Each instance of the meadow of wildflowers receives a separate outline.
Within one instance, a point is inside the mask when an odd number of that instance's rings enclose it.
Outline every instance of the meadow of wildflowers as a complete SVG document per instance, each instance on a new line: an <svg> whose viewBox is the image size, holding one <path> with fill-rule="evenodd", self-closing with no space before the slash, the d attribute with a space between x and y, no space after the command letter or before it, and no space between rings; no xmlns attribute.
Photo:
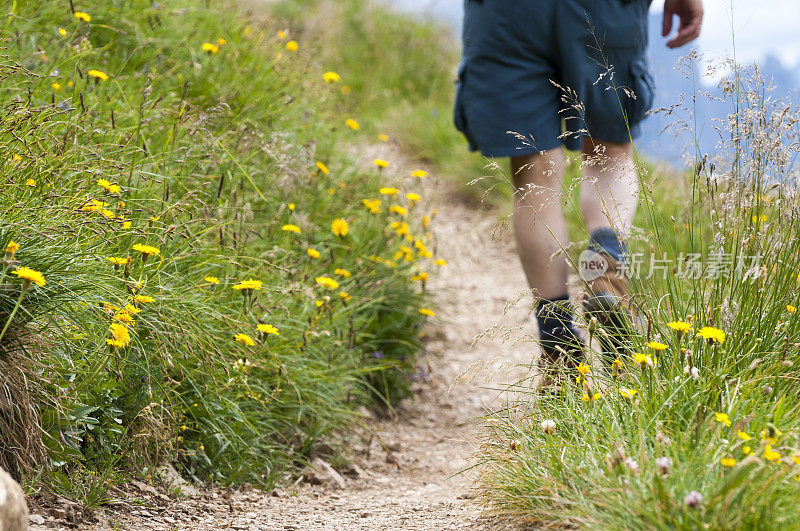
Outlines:
<svg viewBox="0 0 800 531"><path fill-rule="evenodd" d="M353 418L360 405L405 397L419 348L419 325L433 314L424 301L424 282L437 263L427 232L432 213L413 187L415 176L391 183L383 169L391 160L364 167L350 156L356 146L376 141L359 130L358 94L338 65L319 61L312 46L282 18L249 19L224 2L183 0L106 2L97 0L69 3L38 1L12 4L6 18L0 64L0 167L0 255L0 465L18 476L33 477L67 490L83 475L100 486L117 472L140 473L167 459L178 463L188 476L225 483L249 481L270 485Z"/></svg>

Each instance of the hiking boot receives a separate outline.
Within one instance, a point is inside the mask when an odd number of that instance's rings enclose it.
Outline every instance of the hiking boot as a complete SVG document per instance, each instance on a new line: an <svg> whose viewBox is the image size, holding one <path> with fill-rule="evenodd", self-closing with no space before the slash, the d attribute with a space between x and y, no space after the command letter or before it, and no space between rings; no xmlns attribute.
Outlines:
<svg viewBox="0 0 800 531"><path fill-rule="evenodd" d="M603 332L598 333L596 337L600 341L604 354L615 356L619 352L627 351L626 340L633 328L633 322L631 312L631 301L629 291L629 284L624 265L606 253L596 254L595 260L605 261L604 271L587 281L587 293L583 305L587 320L595 317Z"/></svg>

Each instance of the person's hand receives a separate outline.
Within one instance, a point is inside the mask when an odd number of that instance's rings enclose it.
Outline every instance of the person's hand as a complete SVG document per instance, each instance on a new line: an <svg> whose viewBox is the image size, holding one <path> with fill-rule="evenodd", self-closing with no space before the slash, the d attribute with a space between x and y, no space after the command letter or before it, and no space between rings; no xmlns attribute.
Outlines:
<svg viewBox="0 0 800 531"><path fill-rule="evenodd" d="M678 15L680 22L678 32L673 39L669 40L666 44L669 48L676 48L694 40L700 35L701 28L704 11L703 10L702 0L665 0L663 16L662 36L666 37L671 32L673 25L673 16Z"/></svg>

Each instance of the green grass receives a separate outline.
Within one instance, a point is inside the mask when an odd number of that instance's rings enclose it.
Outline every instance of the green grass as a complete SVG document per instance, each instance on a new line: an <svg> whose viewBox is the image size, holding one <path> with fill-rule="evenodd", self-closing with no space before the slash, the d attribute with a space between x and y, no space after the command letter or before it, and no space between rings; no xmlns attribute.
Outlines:
<svg viewBox="0 0 800 531"><path fill-rule="evenodd" d="M424 295L411 277L430 264L421 203L409 209L410 236L399 234L390 224L404 222L386 207L405 198L379 195L380 186L405 186L352 159L354 147L369 140L342 126L348 97L321 75L339 64L317 65L318 50L295 32L277 36L286 20L250 20L223 1L94 1L75 6L92 17L89 23L74 18L68 4L34 1L13 3L3 21L7 42L0 65L4 90L0 98L0 160L4 193L0 197L0 245L18 242L20 250L5 256L0 283L0 324L11 323L0 345L4 392L12 397L12 406L0 408L0 427L11 436L0 443L0 464L20 475L44 465L51 469L40 482L65 493L62 479L80 471L139 470L165 460L177 461L186 475L226 484L246 481L270 485L355 418L360 404L391 403L407 395L417 353ZM43 273L47 284L25 286L12 272L22 265ZM110 346L111 326L123 323L131 343ZM258 290L235 290L235 284L251 278L263 282ZM372 215L361 201L381 198L381 211ZM350 232L335 236L331 223L346 219ZM151 257L133 249L137 243L155 247L160 254ZM277 326L277 336L257 332L259 322ZM252 347L233 340L241 332L255 340ZM109 191L96 183L102 178L121 189ZM408 259L394 262L396 253L409 246ZM285 48L290 38L301 42L296 53ZM201 47L225 39L214 54ZM107 81L87 74L92 69L109 75ZM282 230L296 224L300 233Z"/></svg>

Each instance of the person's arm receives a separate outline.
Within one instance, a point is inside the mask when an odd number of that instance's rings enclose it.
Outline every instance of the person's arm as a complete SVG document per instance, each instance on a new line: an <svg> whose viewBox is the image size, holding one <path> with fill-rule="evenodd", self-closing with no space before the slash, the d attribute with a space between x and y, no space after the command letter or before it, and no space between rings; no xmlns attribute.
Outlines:
<svg viewBox="0 0 800 531"><path fill-rule="evenodd" d="M696 39L700 34L704 11L703 10L702 0L665 0L663 17L662 36L666 37L671 32L673 25L673 16L678 15L680 22L677 34L665 44L670 48L674 48L679 47Z"/></svg>

